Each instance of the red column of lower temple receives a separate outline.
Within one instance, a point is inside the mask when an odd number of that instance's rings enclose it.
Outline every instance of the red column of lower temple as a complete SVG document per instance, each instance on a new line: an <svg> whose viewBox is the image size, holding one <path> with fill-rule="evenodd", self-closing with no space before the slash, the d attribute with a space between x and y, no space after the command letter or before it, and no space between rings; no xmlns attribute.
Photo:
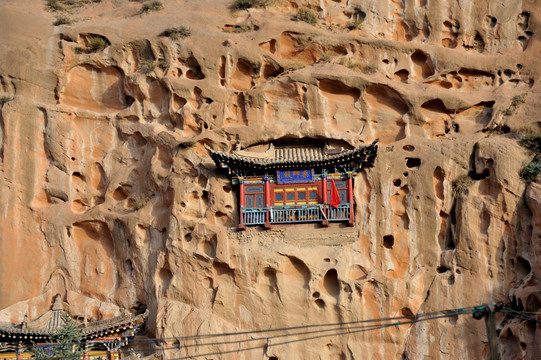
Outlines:
<svg viewBox="0 0 541 360"><path fill-rule="evenodd" d="M352 178L351 174L348 174L348 200L350 205L349 224L351 226L355 225L354 224L354 215L353 196Z"/></svg>
<svg viewBox="0 0 541 360"><path fill-rule="evenodd" d="M264 190L266 209L266 219L265 226L266 230L271 228L270 219L270 186L268 177L266 175L265 180Z"/></svg>
<svg viewBox="0 0 541 360"><path fill-rule="evenodd" d="M327 205L328 201L327 190L327 178L325 173L323 173L322 178L322 182L323 202L324 206L323 208L324 218L322 224L324 226L328 226L328 219L324 217L327 216Z"/></svg>
<svg viewBox="0 0 541 360"><path fill-rule="evenodd" d="M245 186L242 178L239 178L240 186L240 201L239 222L239 229L241 230L245 230L246 228L245 224L244 223L243 214L245 203Z"/></svg>

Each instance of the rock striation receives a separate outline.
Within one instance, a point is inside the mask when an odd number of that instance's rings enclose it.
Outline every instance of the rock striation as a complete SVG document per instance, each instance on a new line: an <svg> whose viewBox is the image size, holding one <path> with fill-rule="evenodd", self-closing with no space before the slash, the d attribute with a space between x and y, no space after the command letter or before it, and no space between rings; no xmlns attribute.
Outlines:
<svg viewBox="0 0 541 360"><path fill-rule="evenodd" d="M368 320L501 302L518 311L541 312L541 178L526 183L520 174L525 165L537 156L520 140L540 138L540 5L538 1L350 0L278 0L244 10L232 10L232 0L164 0L156 10L142 11L146 3L124 0L80 1L3 1L0 5L0 229L0 322L20 322L44 312L57 292L69 306L70 314L93 321L120 315L123 309L149 308L149 337L173 337ZM223 152L246 149L263 152L272 142L321 141L348 149L380 139L376 165L355 177L356 226L279 225L268 231L255 227L238 233L238 200L235 187L214 165L205 146ZM278 340L256 342L265 349L237 352L248 344L211 345L168 350L166 358L233 350L238 359L366 359L469 359L489 358L485 324L466 315L374 330L274 345ZM498 342L502 359L534 359L539 352L541 328L534 323L498 314ZM301 8L316 15L316 24L293 20Z"/></svg>

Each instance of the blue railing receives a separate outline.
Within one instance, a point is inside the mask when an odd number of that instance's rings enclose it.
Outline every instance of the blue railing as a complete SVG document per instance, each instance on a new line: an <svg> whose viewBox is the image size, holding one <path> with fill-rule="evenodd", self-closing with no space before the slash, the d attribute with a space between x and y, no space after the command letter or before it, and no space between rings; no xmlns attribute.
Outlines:
<svg viewBox="0 0 541 360"><path fill-rule="evenodd" d="M246 209L241 210L243 211L244 223L247 225L252 225L263 224L265 223L266 213L266 209L265 209L244 208Z"/></svg>
<svg viewBox="0 0 541 360"><path fill-rule="evenodd" d="M326 219L329 221L344 221L349 220L350 214L350 204L342 204L335 208L328 205L319 204L315 205L303 205L281 206L269 207L270 215L269 213L270 223L273 224L301 223L310 222L320 222ZM245 225L254 225L265 224L267 208L246 208L242 209L243 215L243 220Z"/></svg>
<svg viewBox="0 0 541 360"><path fill-rule="evenodd" d="M298 206L289 206L271 207L271 223L293 223L310 222L321 221L323 218L322 211L319 206L309 205L300 205Z"/></svg>
<svg viewBox="0 0 541 360"><path fill-rule="evenodd" d="M350 205L348 204L340 204L337 208L327 205L327 208L330 209L330 213L328 210L328 220L331 221L341 221L348 220L350 215Z"/></svg>

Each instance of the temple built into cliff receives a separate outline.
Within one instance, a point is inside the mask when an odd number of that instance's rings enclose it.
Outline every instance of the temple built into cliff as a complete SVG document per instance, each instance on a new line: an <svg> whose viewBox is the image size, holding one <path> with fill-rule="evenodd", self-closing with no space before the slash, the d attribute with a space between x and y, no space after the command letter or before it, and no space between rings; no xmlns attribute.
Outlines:
<svg viewBox="0 0 541 360"><path fill-rule="evenodd" d="M353 181L354 174L366 167L372 167L377 153L377 139L372 144L349 150L312 146L290 146L276 147L271 144L266 152L254 152L243 150L238 150L228 153L213 150L207 147L214 162L231 177L233 185L239 185L239 229L245 229L247 225L263 225L268 229L273 224L279 224L313 222L320 222L326 227L331 222L347 222L353 226L355 218L354 210Z"/></svg>
<svg viewBox="0 0 541 360"><path fill-rule="evenodd" d="M59 295L57 296L51 309L33 321L19 324L5 323L0 323L0 359L20 359L33 357L28 351L32 347L46 350L55 346L53 339L55 334L64 326L66 319L70 318L67 312L63 311L63 305ZM80 333L81 343L84 350L84 359L104 358L115 359L119 357L119 350L128 344L129 340L133 338L144 322L148 315L148 310L138 315L125 314L113 318L87 323L86 321L78 322L74 320Z"/></svg>

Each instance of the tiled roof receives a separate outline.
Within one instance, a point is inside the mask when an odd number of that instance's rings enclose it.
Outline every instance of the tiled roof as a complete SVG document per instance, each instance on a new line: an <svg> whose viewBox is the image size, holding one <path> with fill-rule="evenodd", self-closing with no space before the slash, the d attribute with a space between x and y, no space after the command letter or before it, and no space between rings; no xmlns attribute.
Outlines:
<svg viewBox="0 0 541 360"><path fill-rule="evenodd" d="M0 323L0 339L6 339L15 338L25 340L43 339L47 338L65 324L63 318L66 313L62 310L51 310L40 317L41 320L44 316L49 317L45 325L38 328L32 328L30 323L28 328L19 325ZM125 330L131 328L138 327L148 317L148 309L144 314L140 314L135 316L128 314L105 320L90 323L85 327L82 323L78 326L82 331L83 338L91 339L108 333L112 333L117 330Z"/></svg>
<svg viewBox="0 0 541 360"><path fill-rule="evenodd" d="M335 154L328 154L323 147L294 147L272 148L268 151L264 153L251 153L245 150L226 153L212 150L210 147L206 146L210 153L210 155L218 167L225 168L238 168L268 170L289 169L297 167L302 168L306 167L321 168L350 164L362 164L366 167L372 166L377 152L377 139L372 144L365 146L361 146L355 149L341 151Z"/></svg>

